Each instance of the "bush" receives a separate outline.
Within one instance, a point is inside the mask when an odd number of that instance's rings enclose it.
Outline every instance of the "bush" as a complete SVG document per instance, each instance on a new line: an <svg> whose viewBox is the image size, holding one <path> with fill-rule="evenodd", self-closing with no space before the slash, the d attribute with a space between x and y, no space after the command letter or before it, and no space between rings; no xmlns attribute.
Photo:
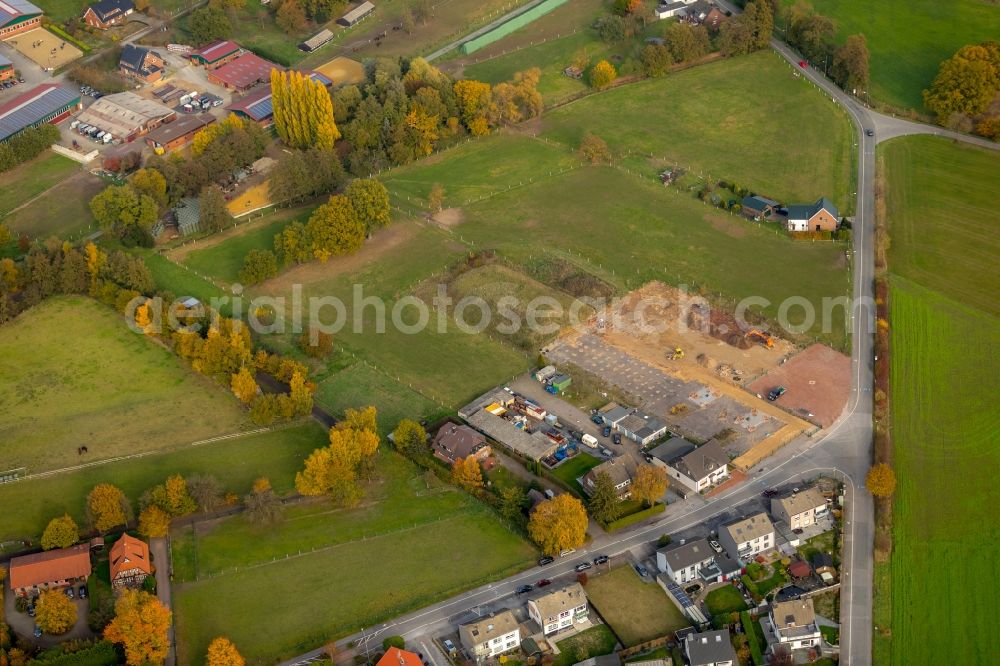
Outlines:
<svg viewBox="0 0 1000 666"><path fill-rule="evenodd" d="M665 509L665 505L661 503L657 503L650 507L611 522L605 528L607 532L611 533L632 525L653 516L663 512Z"/></svg>
<svg viewBox="0 0 1000 666"><path fill-rule="evenodd" d="M396 635L394 636L390 636L385 638L382 643L383 649L387 650L391 647L395 647L401 650L405 648L405 639L401 636Z"/></svg>
<svg viewBox="0 0 1000 666"><path fill-rule="evenodd" d="M60 132L55 126L48 124L43 124L37 127L24 130L6 142L0 145L0 172L8 170L18 165L29 161L37 156L50 147L60 136Z"/></svg>
<svg viewBox="0 0 1000 666"><path fill-rule="evenodd" d="M72 36L67 32L57 25L49 23L46 27L52 33L81 49L85 53L91 51L91 47L88 45Z"/></svg>

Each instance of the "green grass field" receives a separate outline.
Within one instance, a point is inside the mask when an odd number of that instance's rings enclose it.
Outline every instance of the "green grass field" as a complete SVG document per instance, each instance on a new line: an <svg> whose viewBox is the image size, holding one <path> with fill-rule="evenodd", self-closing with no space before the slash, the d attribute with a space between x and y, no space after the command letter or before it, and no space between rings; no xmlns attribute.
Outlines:
<svg viewBox="0 0 1000 666"><path fill-rule="evenodd" d="M4 177L4 186L0 191L0 219L9 214L11 210L24 204L31 199L68 178L72 174L80 169L80 165L74 161L50 151L46 151L38 157L7 172ZM5 221L18 231L30 233L29 229L20 228L15 219Z"/></svg>
<svg viewBox="0 0 1000 666"><path fill-rule="evenodd" d="M274 219L232 237L221 243L202 249L196 249L189 252L183 260L185 265L201 274L209 275L226 283L234 283L239 281L239 273L243 266L245 256L251 249L266 250L274 250L274 236L295 218L304 223L308 220L309 212L289 216L287 209L282 209L270 216Z"/></svg>
<svg viewBox="0 0 1000 666"><path fill-rule="evenodd" d="M688 195L610 167L585 167L467 207L461 233L479 247L497 249L518 262L527 262L542 254L560 251L596 274L610 273L609 278L630 289L654 279L688 286L692 290L734 301L750 296L765 297L771 304L762 310L770 318L775 318L781 301L791 296L801 296L820 306L821 298L842 296L848 287L842 246L834 243L796 243L765 228L707 206ZM819 316L809 334L840 348L847 344L842 309L834 309L828 332L823 331Z"/></svg>
<svg viewBox="0 0 1000 666"><path fill-rule="evenodd" d="M1000 543L996 530L987 528L1000 495L988 472L1000 462L1000 416L991 386L997 370L996 350L1000 345L1000 324L994 299L1000 280L1000 273L987 256L997 248L992 232L998 217L988 202L1000 195L994 174L1000 172L1000 155L939 140L919 137L894 140L880 147L887 186L888 231L892 241L890 254L891 418L897 486L894 502L893 551L889 564L876 567L875 621L885 633L875 632L874 662L888 664L932 664L944 653L956 663L982 663L991 659L988 645L962 637L984 635L999 607L1000 574L974 564L990 559ZM930 624L962 630L927 632Z"/></svg>
<svg viewBox="0 0 1000 666"><path fill-rule="evenodd" d="M923 110L922 91L930 85L937 73L940 62L952 56L961 46L996 38L1000 33L1000 9L988 0L953 0L944 3L933 0L880 0L874 3L867 0L814 0L813 5L818 12L834 19L838 28L838 41L842 43L851 34L865 33L870 51L871 97L895 106Z"/></svg>
<svg viewBox="0 0 1000 666"><path fill-rule="evenodd" d="M610 654L617 644L617 639L606 624L598 624L563 640L557 642L560 653L554 657L553 666L569 666L592 657Z"/></svg>
<svg viewBox="0 0 1000 666"><path fill-rule="evenodd" d="M888 260L892 272L940 293L959 302L997 316L1000 312L996 296L1000 291L1000 271L996 271L996 259L1000 254L1000 241L995 233L998 219L995 204L1000 188L995 185L1000 171L1000 153L976 147L957 144L936 136L898 138L879 146L880 156L885 165L886 194L890 220L889 232L891 243Z"/></svg>
<svg viewBox="0 0 1000 666"><path fill-rule="evenodd" d="M173 262L164 256L152 250L141 248L134 248L130 251L142 257L150 271L156 284L159 289L172 292L176 297L193 296L207 304L214 298L219 298L225 295L224 291L208 280ZM227 312L227 307L222 307L223 314Z"/></svg>
<svg viewBox="0 0 1000 666"><path fill-rule="evenodd" d="M238 517L223 521L193 537L189 528L174 535L175 575L183 581L193 578L195 560L201 580L174 587L180 664L196 662L211 639L221 634L231 637L251 664L271 663L392 616L529 565L536 552L527 542L505 529L493 513L468 496L442 484L395 453L380 454L377 477L358 509L336 510L324 503L311 503L287 509L285 522L278 527L259 531ZM242 570L205 579L211 572L235 567Z"/></svg>
<svg viewBox="0 0 1000 666"><path fill-rule="evenodd" d="M784 202L812 202L826 195L847 215L853 207L853 132L845 114L800 77L777 55L769 51L692 68L661 79L652 79L589 96L544 114L542 135L576 149L587 130L605 139L613 153L626 158L623 163L653 178L662 166L676 164L700 174L744 184L761 193ZM750 99L745 90L767 91Z"/></svg>
<svg viewBox="0 0 1000 666"><path fill-rule="evenodd" d="M602 460L586 452L582 452L573 458L566 461L552 470L552 474L575 489L579 494L583 495L582 487L577 480L582 477L590 470L600 464Z"/></svg>
<svg viewBox="0 0 1000 666"><path fill-rule="evenodd" d="M6 514L0 524L0 540L38 538L50 518L68 512L81 526L85 524L84 510L87 493L96 485L103 482L111 482L119 486L135 505L142 493L171 474L209 474L215 476L225 489L243 496L257 476L267 476L278 494L294 490L294 476L310 452L328 441L326 433L315 423L305 424L258 434L253 434L197 446L156 453L140 458L106 463L69 473L15 483L0 485L0 505L18 507L17 511Z"/></svg>
<svg viewBox="0 0 1000 666"><path fill-rule="evenodd" d="M604 619L609 623L626 647L664 636L691 625L666 595L662 588L656 583L643 581L630 566L624 565L590 579L586 588L588 598Z"/></svg>
<svg viewBox="0 0 1000 666"><path fill-rule="evenodd" d="M184 366L172 353L129 330L122 318L104 306L83 297L51 298L0 329L0 426L4 469L27 466L30 473L140 452L170 448L209 437L248 429L249 421L230 393ZM78 455L76 449L84 444L90 449L85 458Z"/></svg>

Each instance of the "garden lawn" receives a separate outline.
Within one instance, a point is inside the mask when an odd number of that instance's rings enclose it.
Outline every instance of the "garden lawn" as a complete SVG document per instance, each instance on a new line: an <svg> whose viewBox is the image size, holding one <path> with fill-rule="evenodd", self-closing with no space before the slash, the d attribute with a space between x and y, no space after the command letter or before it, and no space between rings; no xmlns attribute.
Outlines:
<svg viewBox="0 0 1000 666"><path fill-rule="evenodd" d="M996 38L1000 33L1000 10L988 0L954 0L944 3L934 0L814 0L813 5L818 12L834 19L838 29L838 43L843 43L848 35L861 33L866 36L870 52L871 98L899 107L923 109L922 91L930 85L937 73L940 62L952 56L961 46Z"/></svg>
<svg viewBox="0 0 1000 666"><path fill-rule="evenodd" d="M175 596L179 663L193 663L216 635L226 635L234 641L251 664L273 663L353 631L529 566L537 553L528 543L502 526L496 515L469 496L445 485L389 450L379 456L375 482L367 488L365 500L355 509L339 510L322 501L286 509L286 520L279 526L262 530L253 528L240 517L228 518L192 539L189 527L174 535L175 549L181 552L174 569L179 580L191 580L195 558L202 580L175 585ZM205 574L225 569L227 573L204 579Z"/></svg>
<svg viewBox="0 0 1000 666"><path fill-rule="evenodd" d="M602 463L602 460L586 452L581 452L574 457L565 461L553 470L552 474L575 489L579 494L583 495L582 487L578 481L578 479L584 476L590 470Z"/></svg>
<svg viewBox="0 0 1000 666"><path fill-rule="evenodd" d="M542 135L576 149L588 130L604 139L615 156L624 158L624 164L652 178L665 166L674 164L719 180L741 183L762 194L786 203L810 203L826 195L847 215L853 207L853 130L845 113L796 73L781 57L768 50L750 56L728 59L688 69L660 79L649 79L589 96L545 113ZM748 103L744 90L766 91Z"/></svg>
<svg viewBox="0 0 1000 666"><path fill-rule="evenodd" d="M599 624L556 643L560 653L554 657L553 666L569 666L592 657L607 655L614 651L617 641L615 636L607 625Z"/></svg>
<svg viewBox="0 0 1000 666"><path fill-rule="evenodd" d="M747 605L745 601L737 588L733 584L728 584L717 588L708 593L705 599L705 603L710 613L714 616L743 611L747 609Z"/></svg>
<svg viewBox="0 0 1000 666"><path fill-rule="evenodd" d="M139 248L134 248L130 251L143 258L152 275L158 289L171 293L176 297L194 296L207 305L214 299L223 297L225 293L222 289L211 282L181 265L175 263L166 257L149 249ZM229 305L219 308L224 314L228 314Z"/></svg>
<svg viewBox="0 0 1000 666"><path fill-rule="evenodd" d="M30 161L4 173L4 184L0 191L0 218L6 216L10 211L65 180L72 174L80 169L80 165L68 158L50 151L45 151L41 155ZM17 220L12 219L4 221L17 231L31 234L31 229L17 225Z"/></svg>
<svg viewBox="0 0 1000 666"><path fill-rule="evenodd" d="M132 332L116 312L83 296L51 298L0 328L0 432L5 433L0 447L4 470L24 466L31 473L119 456L177 447L197 440L250 428L249 419L228 391L183 365L175 355L142 336ZM90 451L81 458L76 448L86 445Z"/></svg>
<svg viewBox="0 0 1000 666"><path fill-rule="evenodd" d="M627 647L668 635L690 624L658 584L643 581L629 565L617 567L610 572L594 576L588 581L586 588L588 599Z"/></svg>
<svg viewBox="0 0 1000 666"><path fill-rule="evenodd" d="M826 330L821 322L822 298L844 296L848 285L843 244L795 242L771 230L706 205L691 196L610 167L584 167L467 207L461 234L479 247L498 249L518 263L527 263L541 255L558 252L590 271L632 289L652 280L660 280L733 303L748 296L761 296L770 302L761 312L775 321L780 303L790 296L801 296L815 304L817 317L805 340L816 338L843 349L847 344L843 308L834 308ZM790 322L797 325L802 320L792 313Z"/></svg>
<svg viewBox="0 0 1000 666"><path fill-rule="evenodd" d="M103 482L112 482L123 490L135 506L144 491L161 482L170 474L209 474L217 478L225 489L241 496L245 494L254 480L261 476L267 476L276 492L283 494L294 490L294 476L311 451L326 444L329 438L319 425L308 423L262 433L246 435L202 445L89 467L74 472L9 484L0 485L0 505L18 507L17 511L6 515L0 523L0 541L29 538L36 539L52 517L68 512L81 526L85 524L84 511L87 493L96 485Z"/></svg>
<svg viewBox="0 0 1000 666"><path fill-rule="evenodd" d="M1000 153L931 136L897 138L880 145L879 154L885 181L891 243L888 258L891 273L904 277L966 305L996 316L1000 314L1000 274L995 265L1000 252L1000 236L996 233L1000 220L996 205L1000 192Z"/></svg>
<svg viewBox="0 0 1000 666"><path fill-rule="evenodd" d="M984 663L992 660L989 644L964 637L986 635L999 609L1000 573L974 564L991 559L1000 545L1000 533L991 528L1000 492L988 472L1000 463L1000 416L994 386L998 368L996 349L1000 348L1000 320L994 299L1000 284L995 233L998 216L990 202L1000 197L1000 154L918 137L894 140L879 148L885 170L889 232L892 242L889 258L890 279L891 425L894 445L893 462L898 481L894 500L893 549L888 565L876 565L875 619L881 631L875 634L875 663L916 665L936 663L936 655L947 654L954 663ZM941 586L936 578L913 572L946 571L948 585ZM941 627L941 631L927 632L927 626Z"/></svg>

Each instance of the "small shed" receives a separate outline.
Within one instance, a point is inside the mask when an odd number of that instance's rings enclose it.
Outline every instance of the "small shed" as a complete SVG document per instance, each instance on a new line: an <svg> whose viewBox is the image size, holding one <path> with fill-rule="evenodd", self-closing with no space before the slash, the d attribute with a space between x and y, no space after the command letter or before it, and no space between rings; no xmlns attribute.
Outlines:
<svg viewBox="0 0 1000 666"><path fill-rule="evenodd" d="M565 374L559 374L552 378L550 382L551 386L560 392L563 392L571 385L572 381L570 376Z"/></svg>
<svg viewBox="0 0 1000 666"><path fill-rule="evenodd" d="M805 578L811 575L812 570L807 562L801 560L796 560L788 566L788 573L795 578Z"/></svg>
<svg viewBox="0 0 1000 666"><path fill-rule="evenodd" d="M199 230L200 212L200 207L198 199L193 197L184 197L174 209L174 214L179 232L183 235L189 235L195 233Z"/></svg>
<svg viewBox="0 0 1000 666"><path fill-rule="evenodd" d="M574 79L582 79L583 75L583 71L579 67L573 66L569 66L564 69L563 73L567 76Z"/></svg>

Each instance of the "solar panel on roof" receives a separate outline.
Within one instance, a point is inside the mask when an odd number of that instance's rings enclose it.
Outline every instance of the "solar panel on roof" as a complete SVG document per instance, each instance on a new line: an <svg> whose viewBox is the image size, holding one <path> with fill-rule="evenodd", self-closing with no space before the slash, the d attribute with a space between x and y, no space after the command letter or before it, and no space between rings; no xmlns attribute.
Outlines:
<svg viewBox="0 0 1000 666"><path fill-rule="evenodd" d="M64 108L75 104L79 100L79 96L71 91L54 84L42 84L9 102L0 109L0 141L5 140L21 131L27 127L35 125Z"/></svg>

